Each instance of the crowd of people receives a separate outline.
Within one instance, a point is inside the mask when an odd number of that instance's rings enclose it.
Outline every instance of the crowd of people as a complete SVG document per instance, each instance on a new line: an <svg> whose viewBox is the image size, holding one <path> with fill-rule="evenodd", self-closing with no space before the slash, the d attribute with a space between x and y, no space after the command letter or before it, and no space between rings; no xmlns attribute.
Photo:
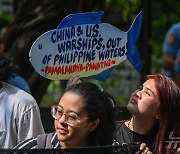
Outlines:
<svg viewBox="0 0 180 154"><path fill-rule="evenodd" d="M180 120L179 116L180 102L179 73L179 60L174 57L179 56L179 47L177 41L176 49L172 49L170 45L176 37L172 36L174 30L170 30L168 38L163 48L164 54L163 61L165 68L170 65L165 63L168 61L175 61L172 65L171 69L167 68L168 71L172 71L166 76L161 74L147 75L143 84L136 90L132 94L127 105L127 108L132 115L130 119L118 121L115 120L116 107L117 105L112 96L103 90L103 88L92 83L86 82L82 83L79 77L76 76L69 79L68 83L63 95L60 99L58 105L51 105L51 114L54 119L54 132L46 134L42 124L38 105L35 99L28 93L29 87L23 88L26 86L18 86L17 82L29 85L25 82L17 75L16 68L12 60L7 54L3 52L3 46L0 46L0 110L1 114L0 119L0 149L14 149L18 150L23 149L61 149L81 147L106 146L109 145L129 145L132 143L139 145L139 152L148 154L152 153L161 154L174 154L180 152L179 143L175 146L169 144L168 140L172 137L176 138L180 137ZM175 30L180 24L173 26Z"/></svg>
<svg viewBox="0 0 180 154"><path fill-rule="evenodd" d="M132 116L129 120L115 121L115 116L116 104L112 96L107 93L101 88L92 83L81 83L79 77L74 77L69 80L65 91L58 104L51 107L51 114L54 119L54 124L55 132L45 134L42 124L37 103L31 95L20 89L6 83L7 79L13 76L13 69L11 66L10 61L6 62L9 58L3 53L0 54L1 76L1 91L0 95L1 101L1 109L5 115L0 118L5 123L0 123L1 130L5 130L1 136L1 148L28 149L54 149L78 147L85 147L109 145L116 144L121 145L133 143L139 143L141 152L146 154L155 153L161 154L168 153L176 153L178 148L168 147L167 142L171 133L176 137L180 136L180 121L179 117L180 99L180 90L177 84L172 79L160 74L148 75L145 82L132 94L127 107Z"/></svg>

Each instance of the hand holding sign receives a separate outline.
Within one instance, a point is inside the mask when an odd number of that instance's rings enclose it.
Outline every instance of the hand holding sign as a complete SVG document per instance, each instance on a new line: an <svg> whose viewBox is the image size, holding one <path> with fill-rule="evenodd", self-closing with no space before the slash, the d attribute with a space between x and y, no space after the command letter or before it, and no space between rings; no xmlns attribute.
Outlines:
<svg viewBox="0 0 180 154"><path fill-rule="evenodd" d="M75 84L81 83L82 82L78 76L73 76L72 78L71 76L66 85L66 89L67 88L72 85Z"/></svg>
<svg viewBox="0 0 180 154"><path fill-rule="evenodd" d="M114 67L123 61L128 59L137 70L140 71L142 66L140 57L135 44L138 38L140 31L142 17L141 13L137 16L129 31L128 32L124 32L109 24L105 23L101 23L103 12L93 12L91 13L74 14L66 17L59 25L56 29L47 32L43 34L36 40L32 46L29 54L31 63L37 72L44 77L54 80L60 80L69 79L70 76L74 76L85 77L90 76L100 80L106 80L112 71Z"/></svg>

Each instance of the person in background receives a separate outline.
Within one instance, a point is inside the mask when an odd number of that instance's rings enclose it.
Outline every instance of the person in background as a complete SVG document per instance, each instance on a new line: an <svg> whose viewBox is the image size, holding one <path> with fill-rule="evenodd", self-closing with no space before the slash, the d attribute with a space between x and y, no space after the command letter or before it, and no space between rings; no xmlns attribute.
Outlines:
<svg viewBox="0 0 180 154"><path fill-rule="evenodd" d="M7 80L12 77L16 74L15 66L7 54L3 53L0 53L0 116L0 149L10 149L12 148L19 143L29 138L31 138L40 134L44 133L44 131L42 123L40 118L40 114L38 106L35 100L31 95L24 91L18 88L7 83Z"/></svg>
<svg viewBox="0 0 180 154"><path fill-rule="evenodd" d="M16 74L17 75L15 75L7 80L8 83L25 91L29 93L30 93L30 88L26 80L21 76ZM4 52L4 42L3 44L2 40L0 36L0 53Z"/></svg>
<svg viewBox="0 0 180 154"><path fill-rule="evenodd" d="M30 88L26 80L21 76L16 74L14 77L8 79L7 82L8 83L25 91L29 93L31 93Z"/></svg>
<svg viewBox="0 0 180 154"><path fill-rule="evenodd" d="M162 65L165 71L165 75L173 79L177 82L178 85L180 85L180 22L178 22L170 27L166 35L165 40L163 46L163 52Z"/></svg>
<svg viewBox="0 0 180 154"><path fill-rule="evenodd" d="M51 113L54 120L55 132L48 134L44 134L48 137L41 138L42 134L36 137L25 141L16 146L14 149L53 149L81 147L100 146L107 145L111 145L113 141L113 132L115 128L114 123L114 102L112 97L107 93L93 83L80 83L78 84L74 84L66 88L64 93L60 100L58 105L53 105L51 108Z"/></svg>
<svg viewBox="0 0 180 154"><path fill-rule="evenodd" d="M163 75L157 74L153 75L147 75L147 80L132 94L128 104L127 108L133 116L129 120L123 121L117 123L117 128L115 132L115 139L119 144L136 142L145 143L148 148L154 153L159 154L171 154L177 150L178 146L173 149L174 145L170 146L167 141L171 140L169 136L180 138L180 89L176 83L171 79Z"/></svg>

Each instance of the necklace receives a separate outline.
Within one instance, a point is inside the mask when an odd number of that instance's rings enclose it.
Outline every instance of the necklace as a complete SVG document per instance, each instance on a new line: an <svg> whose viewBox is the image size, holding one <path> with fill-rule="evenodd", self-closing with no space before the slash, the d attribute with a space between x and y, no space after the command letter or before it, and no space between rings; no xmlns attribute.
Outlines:
<svg viewBox="0 0 180 154"><path fill-rule="evenodd" d="M130 119L127 125L127 127L130 129L128 130L132 130L130 128L131 119Z"/></svg>
<svg viewBox="0 0 180 154"><path fill-rule="evenodd" d="M130 139L131 144L133 141L133 132L131 132L130 126L131 120L131 118L128 122L127 127L128 127L128 131Z"/></svg>

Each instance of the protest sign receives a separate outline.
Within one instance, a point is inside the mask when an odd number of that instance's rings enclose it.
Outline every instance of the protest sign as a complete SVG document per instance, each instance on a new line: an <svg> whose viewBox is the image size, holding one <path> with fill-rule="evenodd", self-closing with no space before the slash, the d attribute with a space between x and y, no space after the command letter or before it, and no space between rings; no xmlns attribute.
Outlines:
<svg viewBox="0 0 180 154"><path fill-rule="evenodd" d="M70 76L89 77L87 76L93 77L100 80L106 80L111 73L114 67L123 61L128 59L135 68L140 71L142 66L140 57L136 47L136 42L138 38L140 31L142 18L142 14L139 13L128 32L124 32L113 26L107 23L102 23L101 20L103 12L91 12L87 13L72 14L68 16L61 22L57 28L47 32L41 35L33 44L29 53L30 61L37 72L44 77L49 79L56 80L62 80L69 79Z"/></svg>

